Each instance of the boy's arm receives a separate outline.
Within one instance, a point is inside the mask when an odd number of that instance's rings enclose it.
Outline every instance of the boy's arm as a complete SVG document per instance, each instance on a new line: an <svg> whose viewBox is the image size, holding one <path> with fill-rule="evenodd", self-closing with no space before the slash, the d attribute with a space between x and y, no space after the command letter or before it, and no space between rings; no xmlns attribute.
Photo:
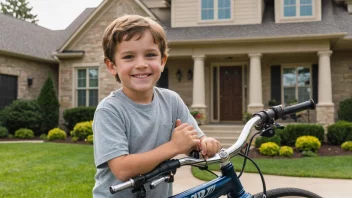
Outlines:
<svg viewBox="0 0 352 198"><path fill-rule="evenodd" d="M173 132L172 137L170 141L150 151L142 153L124 155L113 159L108 162L109 167L113 173L119 180L124 181L136 176L147 173L153 169L162 162L171 158L179 154L185 154L190 152L194 146L200 143L197 133L191 125L187 124L181 124L180 120L176 120L176 127Z"/></svg>

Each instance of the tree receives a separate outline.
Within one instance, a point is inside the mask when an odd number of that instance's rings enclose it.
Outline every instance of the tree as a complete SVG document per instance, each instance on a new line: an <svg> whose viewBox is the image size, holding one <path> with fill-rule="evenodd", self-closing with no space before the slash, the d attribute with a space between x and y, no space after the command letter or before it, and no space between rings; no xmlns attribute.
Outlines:
<svg viewBox="0 0 352 198"><path fill-rule="evenodd" d="M32 9L33 8L29 6L29 2L26 1L28 0L5 0L3 4L3 2L0 3L1 11L3 14L12 16L19 19L31 22L36 24L38 20L37 18L36 20L37 15L35 15L31 14Z"/></svg>
<svg viewBox="0 0 352 198"><path fill-rule="evenodd" d="M40 105L41 111L43 118L43 122L41 128L41 132L44 133L48 133L48 131L58 126L59 114L59 102L55 91L53 82L51 76L49 76L42 88L40 94L37 99L38 104Z"/></svg>

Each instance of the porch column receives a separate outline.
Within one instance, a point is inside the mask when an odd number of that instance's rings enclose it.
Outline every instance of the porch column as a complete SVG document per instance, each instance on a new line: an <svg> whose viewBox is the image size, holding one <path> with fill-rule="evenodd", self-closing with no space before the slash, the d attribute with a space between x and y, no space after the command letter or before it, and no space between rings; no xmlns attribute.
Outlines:
<svg viewBox="0 0 352 198"><path fill-rule="evenodd" d="M332 101L332 91L331 70L331 66L330 57L332 53L332 51L319 51L318 54L319 58L318 79L318 103L316 106L317 122L326 126L327 125L334 123L334 104Z"/></svg>
<svg viewBox="0 0 352 198"><path fill-rule="evenodd" d="M192 111L198 111L202 113L207 117L206 113L205 96L205 84L204 67L204 63L205 55L194 55L192 57L194 61L193 80L193 99L191 107Z"/></svg>
<svg viewBox="0 0 352 198"><path fill-rule="evenodd" d="M249 78L249 103L247 111L250 113L255 113L259 111L263 110L264 104L263 106L262 95L262 85L261 64L261 60L262 54L260 53L256 53L254 54L249 54L250 60L250 66L249 71L250 69Z"/></svg>

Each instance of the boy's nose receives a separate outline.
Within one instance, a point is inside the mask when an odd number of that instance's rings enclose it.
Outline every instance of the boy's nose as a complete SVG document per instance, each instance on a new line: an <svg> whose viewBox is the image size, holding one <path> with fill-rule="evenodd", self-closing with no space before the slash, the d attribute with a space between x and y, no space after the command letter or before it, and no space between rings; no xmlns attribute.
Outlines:
<svg viewBox="0 0 352 198"><path fill-rule="evenodd" d="M137 63L136 66L137 67L141 68L142 67L147 67L148 65L148 64L145 60L140 58Z"/></svg>

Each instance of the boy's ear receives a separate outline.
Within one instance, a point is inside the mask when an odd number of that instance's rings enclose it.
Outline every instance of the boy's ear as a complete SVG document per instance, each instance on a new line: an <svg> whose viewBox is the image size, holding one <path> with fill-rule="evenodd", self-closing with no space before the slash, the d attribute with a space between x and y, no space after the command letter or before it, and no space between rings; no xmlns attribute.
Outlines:
<svg viewBox="0 0 352 198"><path fill-rule="evenodd" d="M167 58L169 57L165 56L161 59L162 73L164 69L167 61Z"/></svg>
<svg viewBox="0 0 352 198"><path fill-rule="evenodd" d="M114 76L116 76L117 73L115 64L107 58L104 60L104 62L108 69L110 73Z"/></svg>

